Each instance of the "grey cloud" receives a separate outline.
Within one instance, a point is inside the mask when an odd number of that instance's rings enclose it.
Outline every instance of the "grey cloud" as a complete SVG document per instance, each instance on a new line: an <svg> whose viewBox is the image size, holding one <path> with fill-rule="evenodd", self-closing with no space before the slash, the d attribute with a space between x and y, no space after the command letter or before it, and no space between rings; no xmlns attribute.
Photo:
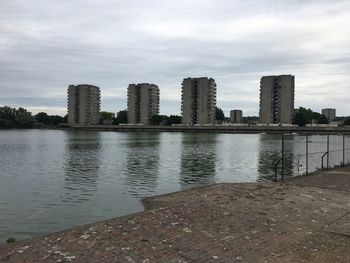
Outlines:
<svg viewBox="0 0 350 263"><path fill-rule="evenodd" d="M306 107L319 108L327 100L338 106L341 99L334 94L335 85L346 99L350 99L349 88L349 54L350 34L349 29L340 25L349 23L350 3L346 1L316 0L247 1L181 0L126 1L96 0L75 1L61 0L44 1L36 0L0 1L0 87L2 104L21 104L36 106L43 105L55 107L66 103L66 89L69 84L90 83L102 87L102 109L114 111L126 107L126 88L129 83L148 82L158 84L161 90L161 113L179 113L181 80L189 76L214 76L218 85L218 103L227 113L230 107L243 108L248 115L258 115L259 83L261 75L290 73L296 75L296 103ZM350 114L350 108L339 105L339 114ZM27 100L21 99L29 94L33 96ZM313 96L319 100L309 100Z"/></svg>

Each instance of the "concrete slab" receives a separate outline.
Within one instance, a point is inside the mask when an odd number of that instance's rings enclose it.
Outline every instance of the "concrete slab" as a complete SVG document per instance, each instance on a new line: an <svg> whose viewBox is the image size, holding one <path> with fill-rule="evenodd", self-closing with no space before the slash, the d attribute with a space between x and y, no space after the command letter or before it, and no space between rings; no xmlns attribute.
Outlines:
<svg viewBox="0 0 350 263"><path fill-rule="evenodd" d="M29 240L20 241L10 245L0 246L0 262L319 262L350 262L350 238L349 234L350 194L343 186L350 178L342 169L337 180L333 181L334 174L321 173L311 176L299 178L287 183L267 183L221 184L149 198L144 201L147 211L129 216L114 219L72 229ZM317 187L312 186L313 178ZM333 182L331 188L329 182Z"/></svg>

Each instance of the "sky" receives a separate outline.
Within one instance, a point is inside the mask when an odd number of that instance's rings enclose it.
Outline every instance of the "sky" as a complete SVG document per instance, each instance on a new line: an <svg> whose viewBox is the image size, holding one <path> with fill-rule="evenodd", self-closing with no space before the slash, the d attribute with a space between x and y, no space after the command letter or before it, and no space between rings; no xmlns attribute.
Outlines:
<svg viewBox="0 0 350 263"><path fill-rule="evenodd" d="M258 116L260 78L266 75L295 74L295 108L302 106L319 112L323 108L336 108L338 116L350 115L350 1L343 0L187 0L0 0L0 106L23 107L34 113L43 111L49 114L66 115L67 85L85 83L99 86L101 90L101 110L115 112L126 108L127 84L150 82L160 87L160 114L180 114L181 100L181 83L184 77L213 77L217 84L217 104L228 116L231 109L242 109L245 116Z"/></svg>

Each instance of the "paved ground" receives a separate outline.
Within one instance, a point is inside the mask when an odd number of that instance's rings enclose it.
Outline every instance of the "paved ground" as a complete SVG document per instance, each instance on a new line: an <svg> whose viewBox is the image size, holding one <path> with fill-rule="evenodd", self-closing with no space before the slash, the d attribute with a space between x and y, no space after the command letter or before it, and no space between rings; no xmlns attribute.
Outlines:
<svg viewBox="0 0 350 263"><path fill-rule="evenodd" d="M270 183L232 184L223 184L160 196L153 197L145 200L146 212L110 220L8 245L0 247L0 262L316 262L350 262L350 171L349 167L291 180L283 184Z"/></svg>

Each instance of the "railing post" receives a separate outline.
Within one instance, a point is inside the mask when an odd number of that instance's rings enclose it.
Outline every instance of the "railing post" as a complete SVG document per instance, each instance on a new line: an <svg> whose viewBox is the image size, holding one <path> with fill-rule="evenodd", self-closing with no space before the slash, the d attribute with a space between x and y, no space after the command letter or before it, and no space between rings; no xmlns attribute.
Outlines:
<svg viewBox="0 0 350 263"><path fill-rule="evenodd" d="M278 161L275 166L275 177L274 181L277 182L277 173L278 165Z"/></svg>
<svg viewBox="0 0 350 263"><path fill-rule="evenodd" d="M345 134L343 134L343 161L342 165L344 168L345 164Z"/></svg>
<svg viewBox="0 0 350 263"><path fill-rule="evenodd" d="M282 177L282 183L284 180L284 133L282 133L282 171L281 169Z"/></svg>
<svg viewBox="0 0 350 263"><path fill-rule="evenodd" d="M329 138L330 136L331 135L327 134L327 170L329 170L329 155L330 157L329 150Z"/></svg>
<svg viewBox="0 0 350 263"><path fill-rule="evenodd" d="M308 175L308 134L306 134L306 175Z"/></svg>

